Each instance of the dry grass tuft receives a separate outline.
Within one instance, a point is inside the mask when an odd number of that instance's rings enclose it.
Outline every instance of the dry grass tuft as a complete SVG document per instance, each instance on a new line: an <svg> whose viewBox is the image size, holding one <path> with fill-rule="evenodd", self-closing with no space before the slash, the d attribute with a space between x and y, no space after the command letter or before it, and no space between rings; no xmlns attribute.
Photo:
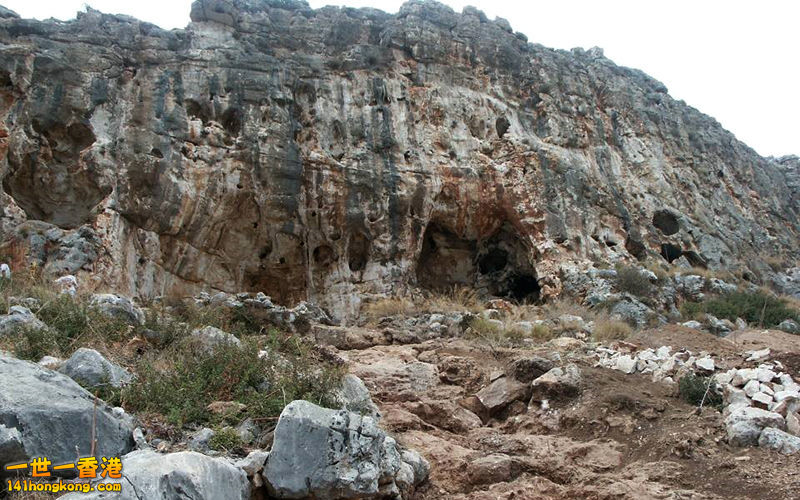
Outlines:
<svg viewBox="0 0 800 500"><path fill-rule="evenodd" d="M623 321L605 318L595 320L593 332L593 336L596 341L604 342L620 340L623 340L629 337L633 332L632 327L627 323Z"/></svg>
<svg viewBox="0 0 800 500"><path fill-rule="evenodd" d="M409 299L402 297L391 297L375 301L362 306L362 313L365 318L370 321L376 321L382 318L399 315L406 315L413 314L417 310L415 304Z"/></svg>

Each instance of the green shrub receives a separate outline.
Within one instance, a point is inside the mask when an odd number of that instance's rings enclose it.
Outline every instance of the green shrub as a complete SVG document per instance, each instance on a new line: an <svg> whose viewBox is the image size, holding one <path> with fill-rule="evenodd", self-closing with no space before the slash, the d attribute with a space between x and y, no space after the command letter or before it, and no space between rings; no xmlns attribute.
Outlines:
<svg viewBox="0 0 800 500"><path fill-rule="evenodd" d="M637 268L628 266L617 266L617 271L616 286L620 291L629 293L634 296L640 298L648 298L652 295L653 287L648 277Z"/></svg>
<svg viewBox="0 0 800 500"><path fill-rule="evenodd" d="M214 450L229 452L241 450L243 443L237 431L230 427L225 427L215 431L214 435L209 439L209 447Z"/></svg>
<svg viewBox="0 0 800 500"><path fill-rule="evenodd" d="M788 305L785 301L760 291L751 292L743 291L735 291L699 303L687 302L682 305L681 311L684 316L694 318L706 313L717 317L734 321L739 317L751 324L758 325L769 328L776 326L786 319L792 319L800 322L800 313Z"/></svg>
<svg viewBox="0 0 800 500"><path fill-rule="evenodd" d="M296 352L279 354L274 352L260 356L258 344L248 339L242 346L230 345L219 345L210 352L197 346L191 339L184 339L164 351L141 361L137 369L138 377L133 384L124 389L122 396L124 406L133 411L144 411L164 415L169 423L180 426L190 423L202 423L226 418L211 414L206 407L213 401L235 401L245 405L245 410L238 416L260 419L277 416L286 404L296 399L306 399L325 407L334 404L333 395L340 382L341 370L323 362L312 355L309 348L298 343Z"/></svg>
<svg viewBox="0 0 800 500"><path fill-rule="evenodd" d="M717 408L721 408L723 403L722 395L718 392L719 388L717 383L710 377L697 376L693 374L689 374L679 379L679 393L682 399L695 406L699 406L702 402L704 406L711 406Z"/></svg>

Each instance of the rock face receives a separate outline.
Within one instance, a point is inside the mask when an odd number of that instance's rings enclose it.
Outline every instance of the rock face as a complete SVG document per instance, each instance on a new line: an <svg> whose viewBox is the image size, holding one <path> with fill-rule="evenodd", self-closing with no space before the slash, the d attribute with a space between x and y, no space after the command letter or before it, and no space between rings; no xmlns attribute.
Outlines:
<svg viewBox="0 0 800 500"><path fill-rule="evenodd" d="M375 420L344 410L339 411L324 409L306 401L298 400L291 403L283 410L274 433L274 441L263 475L271 495L278 498L382 498L395 495L407 490L427 477L427 463L413 452L401 453L395 441L379 429Z"/></svg>
<svg viewBox="0 0 800 500"><path fill-rule="evenodd" d="M54 463L74 462L77 448L82 456L89 455L91 448L92 422L95 409L94 397L70 378L32 363L0 355L0 423L8 429L17 430L27 458L46 456ZM96 416L97 456L121 456L133 448L132 432L134 427L131 417L113 412L102 401L97 405ZM15 446L1 443L12 440L6 438L7 430L0 433L0 450L16 450ZM0 456L0 462L5 463L6 456Z"/></svg>
<svg viewBox="0 0 800 500"><path fill-rule="evenodd" d="M768 273L766 256L795 252L799 228L795 162L761 158L708 117L668 95L665 86L637 70L616 66L599 49L558 51L527 43L524 35L512 33L506 21L491 21L474 8L459 14L436 2L410 1L395 16L374 10L327 7L313 11L303 1L197 0L187 29L167 31L125 16L106 15L90 9L71 22L41 22L0 14L0 163L3 251L21 261L26 254L52 273L92 274L116 290L144 299L171 293L186 296L205 289L262 291L285 306L309 299L320 303L341 320L354 316L363 293L380 293L409 284L437 287L464 284L514 298L556 294L562 289L558 269L563 262L641 258L651 254L696 265L739 268L756 276Z"/></svg>

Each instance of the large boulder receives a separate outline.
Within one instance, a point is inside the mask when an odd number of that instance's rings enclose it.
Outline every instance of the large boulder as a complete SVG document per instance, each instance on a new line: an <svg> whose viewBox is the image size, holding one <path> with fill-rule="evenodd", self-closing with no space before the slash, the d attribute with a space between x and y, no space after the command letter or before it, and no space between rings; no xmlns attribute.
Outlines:
<svg viewBox="0 0 800 500"><path fill-rule="evenodd" d="M45 456L54 463L74 462L77 453L82 456L90 454L93 420L97 445L95 451L98 456L121 456L133 448L132 432L135 426L131 417L120 411L114 411L101 401L95 402L94 396L68 377L33 363L0 354L0 422L8 428L18 430L27 458ZM11 458L0 454L0 464Z"/></svg>
<svg viewBox="0 0 800 500"><path fill-rule="evenodd" d="M123 296L112 294L94 294L90 300L90 305L97 310L109 317L120 320L133 325L140 325L144 323L144 313L138 308L133 303L129 298Z"/></svg>
<svg viewBox="0 0 800 500"><path fill-rule="evenodd" d="M725 423L727 431L729 443L735 446L755 446L758 444L760 435L765 428L772 427L781 430L785 428L785 422L783 417L779 414L762 409L753 407L741 407L733 410L725 419Z"/></svg>
<svg viewBox="0 0 800 500"><path fill-rule="evenodd" d="M292 401L283 411L274 432L274 442L263 475L270 494L277 498L297 499L310 497L331 499L354 498L382 498L386 496L399 496L427 477L427 467L421 457L411 453L415 460L406 459L394 440L381 430L373 418L342 410L325 409L306 401Z"/></svg>
<svg viewBox="0 0 800 500"><path fill-rule="evenodd" d="M60 497L59 500L75 500L112 498L116 500L173 499L210 500L224 499L229 500L250 500L250 485L245 471L225 460L213 458L196 452L187 451L163 455L151 450L137 450L122 457L122 470L123 478L118 480L103 480L103 482L115 481L122 484L121 493L111 493L93 492L89 494L73 493Z"/></svg>
<svg viewBox="0 0 800 500"><path fill-rule="evenodd" d="M119 366L109 361L96 350L87 348L80 348L60 367L58 371L68 376L83 386L89 388L107 385L118 388L129 382L132 378L131 373Z"/></svg>
<svg viewBox="0 0 800 500"><path fill-rule="evenodd" d="M0 315L0 336L7 335L19 329L24 328L38 330L42 330L48 327L34 315L27 307L16 305L9 308L9 313L5 315Z"/></svg>

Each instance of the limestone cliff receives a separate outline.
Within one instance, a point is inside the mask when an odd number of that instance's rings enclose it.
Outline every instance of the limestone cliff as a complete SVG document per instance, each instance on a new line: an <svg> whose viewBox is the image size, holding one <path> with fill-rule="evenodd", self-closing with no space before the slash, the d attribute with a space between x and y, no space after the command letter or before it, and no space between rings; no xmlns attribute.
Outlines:
<svg viewBox="0 0 800 500"><path fill-rule="evenodd" d="M353 316L361 296L411 285L434 287L463 284L518 298L559 293L561 267L650 257L732 270L758 281L770 270L764 259L798 260L797 161L762 158L709 117L670 97L665 86L637 70L616 66L599 49L558 51L530 43L501 19L492 21L471 7L459 14L436 2L411 1L394 16L374 9L325 8L316 10L294 0L197 0L187 29L167 31L131 18L89 11L68 22L25 20L0 7L0 170L4 254L17 260L32 259L53 273L90 271L103 285L142 297L192 293L202 289L263 291L281 303L315 299L341 319ZM730 106L758 105L745 99Z"/></svg>

